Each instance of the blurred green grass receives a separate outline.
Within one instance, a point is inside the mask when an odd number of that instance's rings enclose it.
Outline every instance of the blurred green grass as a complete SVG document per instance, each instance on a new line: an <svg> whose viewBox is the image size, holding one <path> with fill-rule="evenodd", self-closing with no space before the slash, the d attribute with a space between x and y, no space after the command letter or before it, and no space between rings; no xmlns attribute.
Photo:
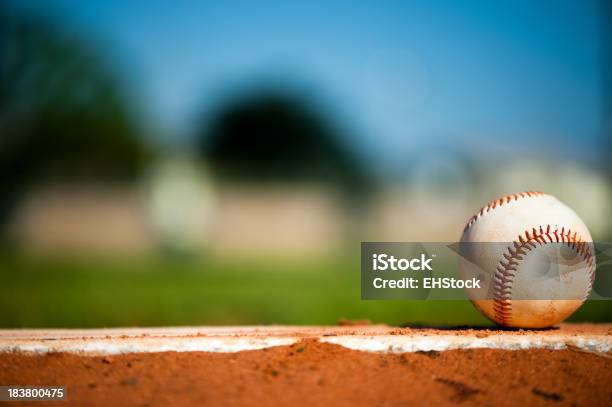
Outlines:
<svg viewBox="0 0 612 407"><path fill-rule="evenodd" d="M341 318L368 319L376 323L428 325L491 325L468 301L361 301L360 296L360 276L358 260L344 257L310 262L287 261L283 262L208 260L172 257L122 260L118 259L46 259L12 255L0 256L0 328L36 327L85 327L261 324L334 324ZM577 321L606 322L612 320L610 304L605 301L592 301L584 305L570 320Z"/></svg>

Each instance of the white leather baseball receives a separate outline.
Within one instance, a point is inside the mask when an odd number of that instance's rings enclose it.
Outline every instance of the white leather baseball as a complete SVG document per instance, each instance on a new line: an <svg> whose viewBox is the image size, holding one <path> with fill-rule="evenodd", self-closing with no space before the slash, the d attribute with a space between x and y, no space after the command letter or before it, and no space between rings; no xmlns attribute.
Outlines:
<svg viewBox="0 0 612 407"><path fill-rule="evenodd" d="M529 191L501 197L485 206L468 221L461 238L465 250L470 251L469 256L460 257L459 268L462 279L467 279L476 276L482 279L483 286L490 288L487 293L466 290L475 307L490 319L502 326L526 328L539 328L548 327L563 321L581 306L591 290L594 278L596 261L592 238L586 226L574 211L553 196L544 193ZM542 278L541 271L550 268L551 261L559 274L554 278Z"/></svg>

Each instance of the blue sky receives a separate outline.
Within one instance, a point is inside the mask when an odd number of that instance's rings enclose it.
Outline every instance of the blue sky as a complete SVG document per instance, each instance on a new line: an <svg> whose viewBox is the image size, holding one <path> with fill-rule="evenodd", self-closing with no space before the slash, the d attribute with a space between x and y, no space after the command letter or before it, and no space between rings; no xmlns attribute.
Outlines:
<svg viewBox="0 0 612 407"><path fill-rule="evenodd" d="M188 139L190 126L197 114L216 105L226 93L265 79L278 80L311 93L353 136L357 145L373 158L399 162L411 151L442 146L507 150L546 150L548 145L561 153L588 156L597 150L600 141L601 79L598 3L594 1L502 1L358 2L304 2L300 5L276 2L246 2L94 1L56 0L48 2L30 0L19 4L77 29L110 48L152 114L162 137L172 141Z"/></svg>

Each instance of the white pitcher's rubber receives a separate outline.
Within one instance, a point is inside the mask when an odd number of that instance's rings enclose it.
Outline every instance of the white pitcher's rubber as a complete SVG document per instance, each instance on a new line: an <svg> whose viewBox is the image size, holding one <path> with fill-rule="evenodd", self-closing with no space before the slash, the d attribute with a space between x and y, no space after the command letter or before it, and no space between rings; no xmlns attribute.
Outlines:
<svg viewBox="0 0 612 407"><path fill-rule="evenodd" d="M305 339L317 340L363 351L397 353L421 351L442 351L454 349L484 348L510 350L535 349L559 349L574 348L590 352L607 353L612 351L612 324L585 324L579 325L563 324L559 328L539 331L525 330L469 329L397 328L381 325L330 327L265 326L253 327L194 327L172 328L129 328L74 330L64 329L0 330L0 352L25 352L36 353L67 352L88 355L173 351L234 352L267 348L275 346L290 345Z"/></svg>

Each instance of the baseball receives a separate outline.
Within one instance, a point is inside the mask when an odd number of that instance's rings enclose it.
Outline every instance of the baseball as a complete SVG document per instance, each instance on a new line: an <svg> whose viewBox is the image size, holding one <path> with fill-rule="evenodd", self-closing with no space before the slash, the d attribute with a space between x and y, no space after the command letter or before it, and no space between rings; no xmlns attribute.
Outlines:
<svg viewBox="0 0 612 407"><path fill-rule="evenodd" d="M549 327L563 321L579 308L590 293L594 279L596 262L592 238L586 226L575 212L552 195L540 192L529 191L501 197L489 203L469 219L460 239L464 256L460 256L459 269L462 278L480 277L487 292L467 289L468 295L473 303L484 315L501 326L521 328L540 328Z"/></svg>

